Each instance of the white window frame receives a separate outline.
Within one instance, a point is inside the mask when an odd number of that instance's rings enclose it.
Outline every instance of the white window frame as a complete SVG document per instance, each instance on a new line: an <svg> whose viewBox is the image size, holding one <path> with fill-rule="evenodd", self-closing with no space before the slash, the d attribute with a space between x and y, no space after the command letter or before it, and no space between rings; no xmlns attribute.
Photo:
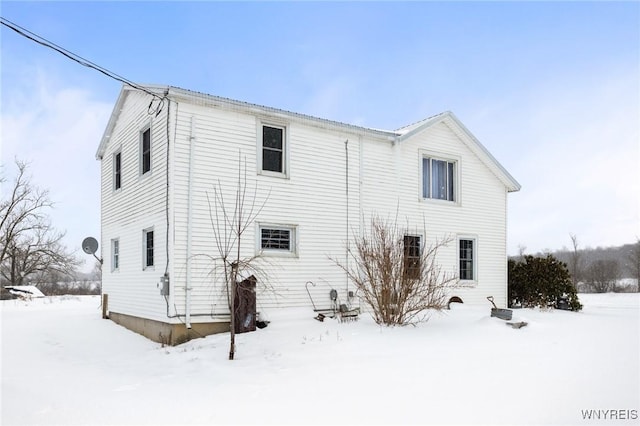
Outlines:
<svg viewBox="0 0 640 426"><path fill-rule="evenodd" d="M457 265L458 275L460 279L461 284L473 285L477 284L478 280L478 257L479 249L478 240L477 236L471 235L458 235L456 248L457 254L456 256L457 260ZM472 250L472 279L462 279L461 272L461 264L460 247L461 241L472 241L473 245Z"/></svg>
<svg viewBox="0 0 640 426"><path fill-rule="evenodd" d="M113 169L112 177L113 183L113 190L114 192L122 190L122 156L122 152L121 148L114 152L112 157ZM120 185L121 186L117 187L116 180L117 173L116 164L116 159L119 154L120 158L120 169L119 173L120 179Z"/></svg>
<svg viewBox="0 0 640 426"><path fill-rule="evenodd" d="M115 272L119 270L120 253L120 249L119 238L113 238L115 239L111 239L111 272Z"/></svg>
<svg viewBox="0 0 640 426"><path fill-rule="evenodd" d="M139 177L145 177L151 175L153 168L153 141L151 127L150 123L140 129L139 134ZM144 167L144 134L144 133L149 132L149 171L143 171Z"/></svg>
<svg viewBox="0 0 640 426"><path fill-rule="evenodd" d="M298 229L297 225L288 224L258 223L256 234L256 250L259 255L270 256L293 257L298 257ZM284 249L264 248L262 246L262 229L285 230L289 231L289 250Z"/></svg>
<svg viewBox="0 0 640 426"><path fill-rule="evenodd" d="M258 120L257 129L257 171L259 175L287 178L289 177L289 126L285 123ZM263 169L263 135L264 127L270 127L283 130L282 167L284 169L280 172Z"/></svg>
<svg viewBox="0 0 640 426"><path fill-rule="evenodd" d="M427 202L444 203L451 205L460 205L460 193L461 160L459 157L451 155L445 155L428 151L421 151L419 161L420 179L420 183L419 187L420 191L420 199ZM436 198L433 198L431 193L432 187L432 175L431 175L433 168L430 161L429 174L429 183L428 192L429 196L425 197L425 177L424 160L426 159L440 161L453 164L453 185L450 185L453 191L453 200ZM447 167L447 177L448 175L448 165Z"/></svg>
<svg viewBox="0 0 640 426"><path fill-rule="evenodd" d="M156 241L156 236L154 231L154 227L152 227L143 229L142 234L142 270L153 270L156 263L156 254L157 250L156 249L157 245ZM147 262L148 259L147 254L147 236L149 233L153 233L153 264L148 266Z"/></svg>

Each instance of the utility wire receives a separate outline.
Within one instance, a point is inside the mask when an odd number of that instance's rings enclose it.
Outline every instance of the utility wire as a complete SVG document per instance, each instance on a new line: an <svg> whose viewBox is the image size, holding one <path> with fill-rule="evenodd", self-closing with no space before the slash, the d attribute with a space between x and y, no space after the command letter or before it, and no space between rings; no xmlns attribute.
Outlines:
<svg viewBox="0 0 640 426"><path fill-rule="evenodd" d="M74 53L69 51L58 45L0 16L0 23L14 31L20 35L41 45L47 47L84 66L98 71L108 77L144 92L150 95L160 101L158 105L153 109L157 116L162 109L167 95L161 96L151 91L145 87L137 84ZM153 100L149 107L150 110Z"/></svg>

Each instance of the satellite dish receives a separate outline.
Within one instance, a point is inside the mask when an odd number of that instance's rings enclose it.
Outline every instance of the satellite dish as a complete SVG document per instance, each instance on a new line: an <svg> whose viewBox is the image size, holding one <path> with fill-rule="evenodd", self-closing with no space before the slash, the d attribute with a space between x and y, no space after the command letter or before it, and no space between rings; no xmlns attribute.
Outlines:
<svg viewBox="0 0 640 426"><path fill-rule="evenodd" d="M96 239L92 237L88 237L83 240L82 244L82 248L85 253L91 255L95 255L98 249L98 243Z"/></svg>

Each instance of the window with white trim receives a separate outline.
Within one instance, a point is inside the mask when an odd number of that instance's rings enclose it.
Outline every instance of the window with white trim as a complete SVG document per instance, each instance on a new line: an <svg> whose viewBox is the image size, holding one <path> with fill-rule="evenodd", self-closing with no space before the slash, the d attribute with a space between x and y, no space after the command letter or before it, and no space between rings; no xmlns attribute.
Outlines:
<svg viewBox="0 0 640 426"><path fill-rule="evenodd" d="M260 173L286 175L287 173L287 129L283 126L262 124L261 126L260 149Z"/></svg>
<svg viewBox="0 0 640 426"><path fill-rule="evenodd" d="M117 271L119 268L119 239L112 239L111 242L111 271Z"/></svg>
<svg viewBox="0 0 640 426"><path fill-rule="evenodd" d="M279 254L296 254L296 228L293 226L261 225L259 227L259 243L258 248L262 253Z"/></svg>
<svg viewBox="0 0 640 426"><path fill-rule="evenodd" d="M422 162L422 197L426 199L435 199L449 201L456 201L456 162L429 157L423 157Z"/></svg>
<svg viewBox="0 0 640 426"><path fill-rule="evenodd" d="M476 243L475 239L469 238L459 238L459 277L461 281L472 281L476 280Z"/></svg>
<svg viewBox="0 0 640 426"><path fill-rule="evenodd" d="M147 229L143 230L143 270L154 266L154 232L152 227Z"/></svg>
<svg viewBox="0 0 640 426"><path fill-rule="evenodd" d="M122 155L120 151L119 151L114 154L113 159L113 174L114 190L119 190L122 185Z"/></svg>
<svg viewBox="0 0 640 426"><path fill-rule="evenodd" d="M150 128L148 128L141 132L140 141L140 174L143 175L151 171L151 133Z"/></svg>

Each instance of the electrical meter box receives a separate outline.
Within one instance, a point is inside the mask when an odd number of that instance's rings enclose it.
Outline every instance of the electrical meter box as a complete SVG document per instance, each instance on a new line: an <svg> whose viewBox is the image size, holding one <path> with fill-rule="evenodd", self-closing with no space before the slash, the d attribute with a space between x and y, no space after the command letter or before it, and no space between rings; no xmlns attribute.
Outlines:
<svg viewBox="0 0 640 426"><path fill-rule="evenodd" d="M160 294L164 296L168 296L169 294L169 276L166 274L160 278L160 283L159 281L158 286L160 290Z"/></svg>

